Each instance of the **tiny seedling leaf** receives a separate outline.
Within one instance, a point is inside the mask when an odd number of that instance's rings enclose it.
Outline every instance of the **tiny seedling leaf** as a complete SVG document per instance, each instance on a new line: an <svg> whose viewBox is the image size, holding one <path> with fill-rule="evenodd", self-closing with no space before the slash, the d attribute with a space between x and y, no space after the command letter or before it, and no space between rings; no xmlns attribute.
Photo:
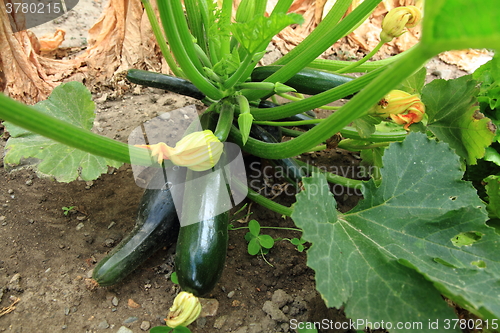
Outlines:
<svg viewBox="0 0 500 333"><path fill-rule="evenodd" d="M123 163L91 154L63 144L33 133L7 122L4 124L11 136L6 145L7 153L4 160L5 164L19 164L22 158L34 158L38 160L37 168L39 172L55 177L59 182L70 182L80 177L84 180L88 181L96 179L103 173L108 172L108 166L119 167ZM95 105L87 88L81 82L69 82L55 87L48 99L35 104L34 109L87 130L91 130L93 125Z"/></svg>
<svg viewBox="0 0 500 333"><path fill-rule="evenodd" d="M260 232L260 225L257 220L253 220L249 221L249 232L256 237L259 236Z"/></svg>
<svg viewBox="0 0 500 333"><path fill-rule="evenodd" d="M269 235L260 235L258 239L259 239L260 245L265 248L270 249L274 246L274 239Z"/></svg>
<svg viewBox="0 0 500 333"><path fill-rule="evenodd" d="M172 282L172 283L177 284L179 284L178 277L177 279L177 274L176 272L172 272L171 276L170 274L170 278Z"/></svg>
<svg viewBox="0 0 500 333"><path fill-rule="evenodd" d="M248 253L251 255L255 255L259 253L261 249L261 246L258 240L258 238L253 238L249 241L248 246Z"/></svg>

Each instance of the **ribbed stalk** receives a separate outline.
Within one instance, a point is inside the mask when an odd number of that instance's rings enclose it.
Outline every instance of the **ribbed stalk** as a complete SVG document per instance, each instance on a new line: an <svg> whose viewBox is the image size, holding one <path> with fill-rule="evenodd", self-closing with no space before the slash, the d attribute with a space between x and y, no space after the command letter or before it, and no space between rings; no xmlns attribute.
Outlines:
<svg viewBox="0 0 500 333"><path fill-rule="evenodd" d="M150 165L151 161L150 156L147 150L136 147L96 134L43 113L33 108L13 100L1 94L0 95L0 119L10 122L27 130L75 148L100 156L126 163L130 163L130 154L134 154L134 163L140 163L144 165Z"/></svg>

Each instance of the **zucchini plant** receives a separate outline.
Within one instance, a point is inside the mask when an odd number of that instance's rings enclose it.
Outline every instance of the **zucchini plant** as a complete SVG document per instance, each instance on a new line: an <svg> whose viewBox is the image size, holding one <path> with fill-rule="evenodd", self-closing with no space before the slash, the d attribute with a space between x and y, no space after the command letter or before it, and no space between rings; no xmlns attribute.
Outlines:
<svg viewBox="0 0 500 333"><path fill-rule="evenodd" d="M232 1L184 0L157 1L161 22L157 22L149 0L142 0L163 54L176 78L159 74L129 70L131 82L167 89L202 100L206 106L207 125L202 133L215 150L191 146L196 136L185 136L174 149L165 145L134 147L91 133L92 107L89 97L77 83L68 83L57 88L48 100L30 108L0 95L0 115L11 135L7 147L6 163L17 163L21 157L33 156L43 161L38 166L50 174L59 167L62 153L72 165L69 169L60 168L57 179L69 181L79 175L84 179L96 178L106 165L131 162L151 166L151 154L159 164L172 163L188 167L188 178L208 172L223 154L218 143L230 140L246 152L269 160L287 160L306 152L326 149L339 132L338 147L359 152L364 162L379 168L366 183L304 166L310 177L298 174L303 187L292 207L283 206L248 189L248 198L283 215L290 216L303 232L302 238L311 244L307 252L309 266L316 271L316 287L329 307L345 307L346 315L359 323L387 323L384 328L392 332L409 330L396 323L419 322L418 331L429 332L439 329L459 332L461 325L448 325L455 316L441 295L484 319L483 328L494 329L500 316L500 239L494 228L486 224L488 216L485 206L470 183L463 180L463 171L482 159L495 138L495 127L480 113L478 102L486 99L477 86L491 84L490 76L476 75L448 81L438 80L425 85L425 63L442 51L469 48L490 48L497 51L500 46L499 8L493 0L480 1L440 0L426 3L424 15L414 6L396 8L382 23L381 44L401 35L406 27L413 26L422 18L421 42L399 55L382 61L366 62L376 49L358 63L318 59L321 54L365 19L382 0L366 0L344 17L352 0L337 0L323 20L306 39L270 67L256 68L273 36L289 25L303 22L299 15L288 13L292 0L279 0L270 14L265 14L267 0L243 0L234 14ZM220 276L227 239L227 216L203 216L193 213L199 224L181 225L177 248L180 286L198 295L209 292ZM327 182L362 188L364 199L348 213L339 213ZM252 135L254 125L278 126L291 140L272 142ZM304 118L303 113L340 99L349 100L323 120ZM498 207L498 183L492 182L488 188L491 208ZM216 244L195 248L207 232ZM266 107L277 95L287 98L291 102ZM213 269L208 280L199 279L199 271ZM190 251L201 251L204 260L198 263ZM493 73L498 73L498 60L491 63ZM210 200L203 198L203 207L211 205ZM353 72L363 72L360 77L348 76ZM212 179L219 189L222 180Z"/></svg>

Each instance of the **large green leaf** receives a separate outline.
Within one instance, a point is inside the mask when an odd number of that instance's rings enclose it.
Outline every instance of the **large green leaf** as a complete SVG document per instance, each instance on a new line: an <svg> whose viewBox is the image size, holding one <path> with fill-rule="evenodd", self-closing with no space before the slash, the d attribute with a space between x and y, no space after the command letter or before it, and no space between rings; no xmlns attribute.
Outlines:
<svg viewBox="0 0 500 333"><path fill-rule="evenodd" d="M304 179L304 191L298 194L292 217L297 225L303 229L303 238L312 243L308 253L308 265L315 270L317 287L329 307L339 307L344 305L347 316L355 320L365 319L374 322L389 322L422 323L422 327L413 331L424 332L437 332L428 327L428 321L439 321L441 330L446 319L456 318L452 310L441 297L441 292L460 304L489 317L500 317L500 245L498 235L485 224L487 216L484 206L470 183L461 180L463 174L459 158L446 143L439 143L420 133L410 133L403 143L392 143L383 156L382 181L378 188L373 181L367 182L363 190L364 198L351 212L342 215L336 211L336 205L325 178L320 173ZM473 245L459 246L461 240L471 235ZM391 332L412 331L411 329L399 329L394 326Z"/></svg>
<svg viewBox="0 0 500 333"><path fill-rule="evenodd" d="M428 2L425 9L424 19L422 25L422 36L421 41L426 47L430 54L436 54L447 50L471 48L485 48L500 49L500 20L497 19L500 15L500 7L496 0L483 0L479 1L461 0L433 0L432 2Z"/></svg>
<svg viewBox="0 0 500 333"><path fill-rule="evenodd" d="M53 176L60 182L69 182L80 177L85 180L97 179L101 174L108 171L108 166L119 167L122 163L85 152L33 133L22 128L6 122L6 127L11 136L6 145L7 153L4 159L6 164L19 164L22 158L35 158L40 160L37 167L41 173ZM34 107L39 111L79 127L90 130L93 125L95 106L90 93L83 84L76 82L69 82L56 87L48 99L37 103Z"/></svg>
<svg viewBox="0 0 500 333"><path fill-rule="evenodd" d="M471 79L471 76L464 76L460 78L452 80L435 80L425 86L422 92L422 100L426 107L426 112L428 116L428 129L434 133L437 138L447 143L456 150L457 154L466 159L468 164L476 164L476 160L483 157L485 153L485 148L491 144L495 134L490 130L488 118L483 118L477 113L479 109L476 97L479 91L476 81Z"/></svg>

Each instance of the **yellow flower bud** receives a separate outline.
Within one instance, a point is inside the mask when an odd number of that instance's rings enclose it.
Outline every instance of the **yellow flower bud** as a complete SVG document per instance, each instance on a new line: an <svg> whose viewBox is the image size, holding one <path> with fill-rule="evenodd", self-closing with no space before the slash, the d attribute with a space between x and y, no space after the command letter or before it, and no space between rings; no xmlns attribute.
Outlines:
<svg viewBox="0 0 500 333"><path fill-rule="evenodd" d="M150 149L152 156L156 156L159 164L165 159L170 159L174 165L187 167L195 171L203 171L212 168L219 160L223 150L224 144L209 130L192 133L179 140L174 148L170 147L162 142L152 145L138 145L138 147Z"/></svg>
<svg viewBox="0 0 500 333"><path fill-rule="evenodd" d="M390 116L392 120L396 123L400 125L405 125L403 129L408 130L410 125L414 123L420 122L423 118L425 113L425 105L421 102L415 102L412 106L408 108L406 114L391 114Z"/></svg>
<svg viewBox="0 0 500 333"><path fill-rule="evenodd" d="M417 7L413 6L407 6L403 7L397 7L389 11L385 17L382 22L382 31L380 34L381 41L385 43L390 42L394 38L401 36L402 34L406 32L405 27L408 28L415 27L420 21L422 16L421 12Z"/></svg>
<svg viewBox="0 0 500 333"><path fill-rule="evenodd" d="M168 327L174 328L181 325L183 326L187 326L197 319L201 311L201 304L198 298L192 294L187 292L180 292L174 300L173 304L167 317L165 320Z"/></svg>
<svg viewBox="0 0 500 333"><path fill-rule="evenodd" d="M369 111L369 115L385 118L390 117L396 123L401 125L405 124L404 128L407 130L410 125L414 123L419 122L423 119L425 112L425 106L417 95L412 95L406 92L399 90L393 90L388 94L376 105Z"/></svg>

